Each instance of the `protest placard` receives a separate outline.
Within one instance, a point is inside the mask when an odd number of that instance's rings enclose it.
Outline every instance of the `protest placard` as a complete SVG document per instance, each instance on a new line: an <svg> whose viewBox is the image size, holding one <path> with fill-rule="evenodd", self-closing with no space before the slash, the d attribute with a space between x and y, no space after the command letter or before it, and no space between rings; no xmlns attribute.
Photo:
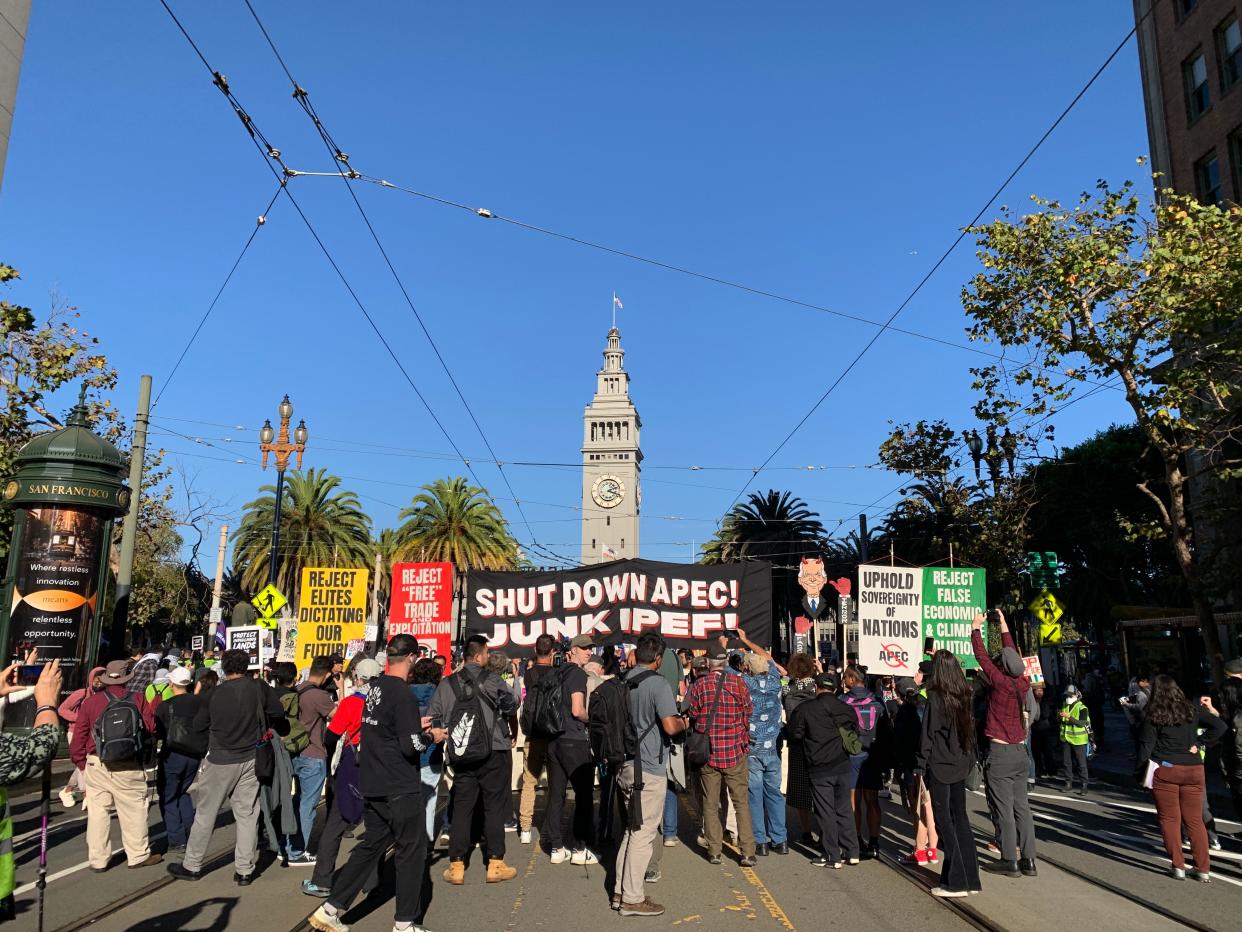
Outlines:
<svg viewBox="0 0 1242 932"><path fill-rule="evenodd" d="M933 638L934 648L948 650L955 654L965 670L975 669L978 665L971 644L971 624L976 614L986 611L986 570L974 568L924 567L921 571L923 575L922 599L923 636Z"/></svg>
<svg viewBox="0 0 1242 932"><path fill-rule="evenodd" d="M302 570L297 614L298 644L295 662L299 669L308 668L315 657L337 654L344 657L349 641L364 638L366 623L368 569L362 568L339 568L307 567Z"/></svg>
<svg viewBox="0 0 1242 932"><path fill-rule="evenodd" d="M859 663L867 667L870 673L912 677L921 658L923 581L921 568L913 568L860 565L857 613L859 632Z"/></svg>
<svg viewBox="0 0 1242 932"><path fill-rule="evenodd" d="M387 638L400 634L410 634L434 653L447 656L451 653L452 629L453 564L448 562L398 563L393 565L390 608L387 630Z"/></svg>
<svg viewBox="0 0 1242 932"><path fill-rule="evenodd" d="M240 626L227 629L227 650L244 650L248 656L248 670L252 671L261 669L262 663L260 640L260 628L256 626Z"/></svg>

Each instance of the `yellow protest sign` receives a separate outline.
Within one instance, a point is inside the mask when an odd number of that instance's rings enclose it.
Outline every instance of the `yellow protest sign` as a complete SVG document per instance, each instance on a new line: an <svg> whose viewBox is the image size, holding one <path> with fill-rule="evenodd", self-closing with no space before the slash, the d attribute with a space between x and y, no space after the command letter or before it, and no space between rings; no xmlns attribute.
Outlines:
<svg viewBox="0 0 1242 932"><path fill-rule="evenodd" d="M1033 600L1028 606L1030 610L1040 622L1040 639L1042 645L1049 646L1060 644L1062 640L1062 631L1060 621L1064 614L1064 607L1053 593L1044 588Z"/></svg>
<svg viewBox="0 0 1242 932"><path fill-rule="evenodd" d="M364 638L366 622L368 570L363 568L337 568L307 567L302 569L297 618L297 640L296 663L299 669L308 667L316 656L339 654L344 657L350 641Z"/></svg>

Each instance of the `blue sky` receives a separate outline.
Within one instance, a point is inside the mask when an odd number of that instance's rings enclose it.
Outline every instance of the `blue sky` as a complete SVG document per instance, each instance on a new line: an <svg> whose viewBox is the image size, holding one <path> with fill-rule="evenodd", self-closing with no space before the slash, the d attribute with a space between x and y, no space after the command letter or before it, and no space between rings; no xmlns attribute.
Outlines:
<svg viewBox="0 0 1242 932"><path fill-rule="evenodd" d="M897 4L444 4L380 2L345 17L339 4L255 2L279 48L333 136L362 172L525 221L879 321L887 317L1133 24L1129 2ZM874 332L874 328L629 261L385 189L363 186L356 192L500 458L575 464L615 289L626 304L619 321L645 430L643 556L686 561L749 476ZM157 1L35 5L0 204L0 256L24 274L9 296L44 311L54 290L76 305L122 375L114 403L132 411L140 372L161 384L274 190L273 180L226 103ZM256 430L287 391L312 432L306 464L344 475L380 527L389 526L419 484L459 472L442 437L285 200L281 199L156 409L154 439L233 520L271 474L233 460L257 460ZM831 529L901 483L872 464L889 422L940 416L968 426L971 353L888 332L754 484L789 489L808 500ZM459 448L483 460L487 453L338 179L302 177L291 188ZM1006 192L1003 202L1020 205L1031 192L1070 198L1102 178L1133 178L1147 146L1135 49L1131 43ZM197 42L292 168L322 172L333 167L241 0L171 3ZM512 466L506 470L531 522L526 528L494 466L474 465L519 535L577 558L579 470ZM966 242L913 301L897 325L951 340L964 339L959 290L977 266ZM1069 444L1126 415L1117 393L1103 391L1056 418L1058 443Z"/></svg>

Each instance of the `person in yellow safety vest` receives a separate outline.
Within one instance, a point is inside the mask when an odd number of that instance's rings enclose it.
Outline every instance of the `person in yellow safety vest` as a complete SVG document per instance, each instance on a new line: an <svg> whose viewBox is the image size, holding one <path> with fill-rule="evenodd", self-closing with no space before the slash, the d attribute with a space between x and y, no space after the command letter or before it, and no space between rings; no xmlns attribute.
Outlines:
<svg viewBox="0 0 1242 932"><path fill-rule="evenodd" d="M1059 714L1065 776L1064 792L1070 793L1073 783L1074 769L1077 768L1081 781L1079 795L1086 796L1088 785L1087 752L1091 733L1091 724L1088 712L1077 687L1072 684L1066 687L1064 704Z"/></svg>
<svg viewBox="0 0 1242 932"><path fill-rule="evenodd" d="M53 755L60 740L60 721L56 711L62 682L58 659L44 665L34 689L34 697L37 707L32 730L26 735L0 734L0 921L15 919L15 863L13 847L13 826L6 787L20 782L44 767ZM0 698L22 687L16 682L20 663L15 663L0 671Z"/></svg>

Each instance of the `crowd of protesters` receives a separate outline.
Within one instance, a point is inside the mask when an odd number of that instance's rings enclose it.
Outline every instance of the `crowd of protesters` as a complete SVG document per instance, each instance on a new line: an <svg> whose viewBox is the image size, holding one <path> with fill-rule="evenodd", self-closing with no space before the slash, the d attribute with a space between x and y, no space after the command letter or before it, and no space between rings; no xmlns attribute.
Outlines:
<svg viewBox="0 0 1242 932"><path fill-rule="evenodd" d="M909 679L875 676L857 665L825 668L804 653L783 664L743 635L707 643L705 652L673 651L655 634L624 648L600 647L587 635L563 643L541 635L530 661L517 662L472 636L456 659L430 655L409 635L396 635L376 656L318 657L301 674L292 663L275 663L260 674L244 651L188 655L139 651L90 671L86 685L61 702L57 664L47 664L33 693L40 705L32 734L0 744L0 782L12 784L40 767L54 746L58 717L68 723L72 775L60 793L62 804L86 808L86 849L92 871L111 870L110 828L115 813L128 869L143 869L179 852L166 868L179 881L200 880L218 814L227 804L235 821L234 882L251 884L264 847L287 866L313 868L300 890L323 901L308 921L323 932L347 930L342 917L359 894L376 889L386 857L397 874L394 931L422 930L437 843L447 848L441 879L452 887L464 884L471 852L478 847L486 883L504 883L518 874L505 860L511 832L522 846L539 843L552 864L596 865L607 855L616 867L610 905L623 916L659 916L665 911L648 893L662 878L662 850L680 845L679 804L697 820L697 844L711 865L733 857L743 869L799 849L818 867L838 871L880 857L883 799L899 798L913 828L906 862L939 869L938 897L964 897L981 890L981 872L1015 879L1037 876L1036 842L1028 790L1038 777L1055 778L1059 747L1065 792L1088 793L1089 750L1103 724L1089 677L1054 694L1028 677L1002 613L994 612L1001 650L989 654L982 613L972 624L973 686L954 653L935 650ZM1230 661L1216 696L1192 703L1170 676L1138 677L1123 705L1131 721L1139 781L1151 790L1174 878L1210 881L1210 848L1219 847L1205 796L1204 749L1218 744L1235 806L1242 803L1242 661ZM996 859L979 859L966 794L981 785L985 791ZM166 850L153 851L148 809L158 803L167 836ZM12 872L0 855L0 903L11 902ZM12 666L1 675L0 698L19 694ZM516 812L511 784L518 741L522 742ZM344 837L361 836L342 864L339 856ZM536 798L546 775L542 816L537 823ZM1194 869L1186 871L1182 835L1188 840ZM0 846L12 828L6 812L0 823Z"/></svg>

